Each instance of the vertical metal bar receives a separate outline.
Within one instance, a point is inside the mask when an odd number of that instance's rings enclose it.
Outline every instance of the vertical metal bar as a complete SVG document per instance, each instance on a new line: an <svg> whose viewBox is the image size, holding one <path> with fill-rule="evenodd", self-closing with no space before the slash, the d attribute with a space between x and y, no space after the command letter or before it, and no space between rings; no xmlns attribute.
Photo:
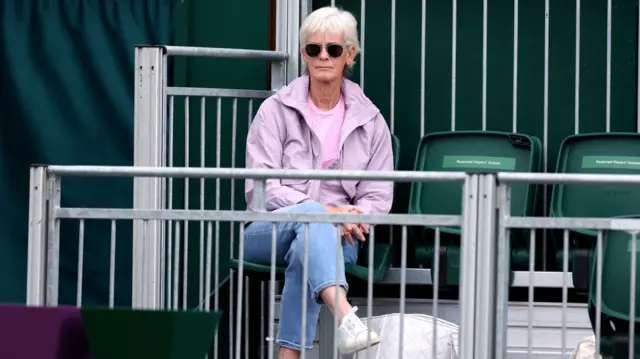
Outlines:
<svg viewBox="0 0 640 359"><path fill-rule="evenodd" d="M482 63L482 129L484 132L487 128L487 120L486 116L487 108L487 45L488 11L488 0L483 0L483 27L482 54L483 58Z"/></svg>
<svg viewBox="0 0 640 359"><path fill-rule="evenodd" d="M167 248L168 252L167 255L168 259L167 268L168 277L167 284L167 300L168 306L170 309L173 302L173 271L172 267L173 259L173 220L168 220L168 241ZM169 100L168 133L169 138L168 141L169 150L168 157L168 166L173 168L174 146L174 119L175 97L170 95ZM173 209L173 186L174 178L169 176L168 181L168 205L166 206L169 210Z"/></svg>
<svg viewBox="0 0 640 359"><path fill-rule="evenodd" d="M167 243L166 223L163 219L156 222L158 226L160 239L159 257L160 265L158 271L159 282L157 286L158 288L158 302L156 308L161 309L165 309L166 295L166 282L167 276L166 267L167 259L166 255ZM167 99L166 90L168 83L168 56L163 53L162 60L162 90L161 97L163 102L161 126L161 136L159 140L162 148L160 161L166 165L167 151L167 135L168 137L167 123L168 115L166 107ZM167 208L167 197L166 193L167 185L167 178L163 176L160 180L160 205L162 209Z"/></svg>
<svg viewBox="0 0 640 359"><path fill-rule="evenodd" d="M287 70L286 77L286 82L287 84L299 76L299 60L300 56L299 43L300 10L300 0L288 0L287 7L287 20L286 24L287 32L287 47L286 51L289 55L289 56L286 66Z"/></svg>
<svg viewBox="0 0 640 359"><path fill-rule="evenodd" d="M212 292L212 277L212 262L213 240L213 228L212 224L209 220L207 223L206 254L206 258L205 289L206 296L204 299L204 307L206 312L210 311L211 305L210 301L210 297ZM216 285L213 290L215 291L217 297L218 289ZM213 347L217 349L217 344ZM218 351L215 349L214 353ZM216 262L216 268L218 265Z"/></svg>
<svg viewBox="0 0 640 359"><path fill-rule="evenodd" d="M235 359L241 359L241 353L242 323L243 291L244 287L243 283L244 275L244 230L245 224L243 221L240 225L238 257L238 269L236 308L236 327L235 338L236 336L235 345Z"/></svg>
<svg viewBox="0 0 640 359"><path fill-rule="evenodd" d="M636 271L637 261L637 232L634 231L632 234L631 255L630 272L630 285L629 289L630 295L629 301L630 305L629 318L636 318L636 300L635 296L636 292L636 277L637 269ZM632 358L635 356L634 348L635 342L635 320L629 320L629 357Z"/></svg>
<svg viewBox="0 0 640 359"><path fill-rule="evenodd" d="M518 108L518 57L519 35L519 0L514 0L514 9L513 48L513 80L512 111L512 132L517 132L517 128L518 120L517 122Z"/></svg>
<svg viewBox="0 0 640 359"><path fill-rule="evenodd" d="M476 282L481 284L476 287L476 292L475 353L475 358L494 358L496 352L495 348L496 340L496 317L493 312L497 310L496 305L497 268L496 263L497 252L495 234L496 186L496 178L494 174L480 175L480 195L478 227L479 240L478 241Z"/></svg>
<svg viewBox="0 0 640 359"><path fill-rule="evenodd" d="M333 359L338 359L338 339L337 337L338 333L337 329L339 325L338 312L339 304L340 284L339 280L340 276L341 262L342 259L340 255L341 253L341 243L342 239L340 226L336 226L336 253L335 288L336 288L334 300L334 308L332 328L333 329L332 333L331 342L332 351L331 351ZM320 359L325 359L322 355Z"/></svg>
<svg viewBox="0 0 640 359"><path fill-rule="evenodd" d="M211 308L211 297L212 291L211 286L212 278L212 263L213 237L212 233L213 231L212 224L209 220L207 223L206 256L206 260L205 289L206 296L204 299L204 311L209 312ZM213 356L217 359L218 351L218 340L217 342L218 335L217 330L214 335ZM214 290L216 298L218 295L218 287L216 286ZM206 359L210 358L209 357L208 353L205 358ZM218 267L218 263L216 261L216 268Z"/></svg>
<svg viewBox="0 0 640 359"><path fill-rule="evenodd" d="M460 358L473 358L475 330L474 324L475 318L476 264L477 240L478 196L478 174L467 174L465 180L463 189L462 210L463 219L461 249L460 291L459 298L459 302L461 313L461 320L460 327L465 329L459 333Z"/></svg>
<svg viewBox="0 0 640 359"><path fill-rule="evenodd" d="M182 294L182 309L186 309L188 304L188 260L189 238L189 220L184 220L184 236L183 263ZM190 96L185 96L185 135L184 142L185 144L184 167L189 167L190 151ZM190 182L190 178L184 178L184 209L189 210L190 195L189 186Z"/></svg>
<svg viewBox="0 0 640 359"><path fill-rule="evenodd" d="M336 0L331 0L331 6L334 7L336 6Z"/></svg>
<svg viewBox="0 0 640 359"><path fill-rule="evenodd" d="M266 181L262 179L258 180L253 180L254 185L252 197L252 203L251 203L253 211L260 212L264 212L266 207Z"/></svg>
<svg viewBox="0 0 640 359"><path fill-rule="evenodd" d="M580 74L581 36L580 32L581 30L581 0L576 0L576 14L575 43L576 41L575 50L575 81L574 88L575 86L574 109L574 133L579 134L580 122Z"/></svg>
<svg viewBox="0 0 640 359"><path fill-rule="evenodd" d="M209 292L205 291L204 258L205 260L205 224L203 220L199 222L200 228L199 239L200 241L199 256L200 261L199 266L199 297L198 301L204 301L206 297L208 297ZM200 105L200 167L205 168L206 135L205 137L206 129L206 120L205 116L206 110L206 97L201 97ZM200 207L201 211L205 209L205 179L200 177L200 191L199 195Z"/></svg>
<svg viewBox="0 0 640 359"><path fill-rule="evenodd" d="M59 270L60 242L60 218L55 216L55 211L61 207L61 180L59 176L55 175L48 175L47 184L48 193L47 194L48 199L47 218L47 252L46 256L47 262L46 285L46 306L58 306L59 284Z"/></svg>
<svg viewBox="0 0 640 359"><path fill-rule="evenodd" d="M301 0L300 17L301 22L313 11L312 4L312 0Z"/></svg>
<svg viewBox="0 0 640 359"><path fill-rule="evenodd" d="M396 0L391 0L391 47L390 51L391 55L391 59L390 96L390 127L391 133L394 133L395 127L395 92L396 58Z"/></svg>
<svg viewBox="0 0 640 359"><path fill-rule="evenodd" d="M142 220L142 240L145 244L149 239L149 220ZM144 304L143 308L149 308L148 305L150 299L149 297L150 293L147 286L145 286L141 296L141 300ZM142 263L142 270L145 274L145 278L149 278L150 272L150 266L148 266L148 252L145 255L145 262Z"/></svg>
<svg viewBox="0 0 640 359"><path fill-rule="evenodd" d="M109 308L113 308L115 303L115 271L116 249L116 220L112 220L111 223L110 254L109 277Z"/></svg>
<svg viewBox="0 0 640 359"><path fill-rule="evenodd" d="M308 269L309 255L309 223L305 223L304 230L304 248L302 264L303 273L302 274L302 296L301 329L301 353L300 358L305 359L306 357L306 337L307 311L308 302L307 304L308 288L308 281L309 273ZM339 287L336 287L336 293L339 293ZM337 263L337 268L339 268L341 264Z"/></svg>
<svg viewBox="0 0 640 359"><path fill-rule="evenodd" d="M276 50L281 51L287 51L287 25L288 27L287 18L287 4L288 0L278 0L276 3ZM271 63L271 90L276 91L286 84L287 70L286 62L276 61Z"/></svg>
<svg viewBox="0 0 640 359"><path fill-rule="evenodd" d="M265 294L265 285L264 281L260 281L260 313L261 317L260 324L260 359L264 359L264 342L265 334L264 330L265 322L265 310L264 306Z"/></svg>
<svg viewBox="0 0 640 359"><path fill-rule="evenodd" d="M368 329L371 329L371 323L373 311L373 286L374 268L375 244L375 225L371 225L370 228L369 238L368 255L368 269L367 292L367 325ZM371 348L371 330L367 334L367 348Z"/></svg>
<svg viewBox="0 0 640 359"><path fill-rule="evenodd" d="M244 330L246 334L244 337L244 349L245 359L249 359L249 333L251 332L249 324L249 307L250 287L250 280L251 280L248 276L245 281L244 309Z"/></svg>
<svg viewBox="0 0 640 359"><path fill-rule="evenodd" d="M273 359L274 352L275 330L275 315L276 273L276 243L277 239L276 232L276 224L272 222L271 254L270 267L269 296L269 311L268 342L268 359Z"/></svg>
<svg viewBox="0 0 640 359"><path fill-rule="evenodd" d="M637 102L636 108L637 106L636 112L637 110L636 117L636 131L640 133L640 59L638 55L636 59L637 65L637 95L636 104ZM638 36L637 41L637 48L640 49L640 36ZM640 34L640 21L638 21L637 28L637 33Z"/></svg>
<svg viewBox="0 0 640 359"><path fill-rule="evenodd" d="M173 301L173 309L176 310L179 308L179 292L180 270L180 249L181 245L180 241L181 227L181 222L176 220L175 224L174 247L174 254L173 279L173 293L172 297Z"/></svg>
<svg viewBox="0 0 640 359"><path fill-rule="evenodd" d="M562 323L561 352L563 356L566 355L566 350L567 346L566 343L567 321L568 292L568 286L567 279L569 271L568 269L569 265L569 230L565 229L563 232L563 267L562 271L563 275L562 292L562 308L561 319Z"/></svg>
<svg viewBox="0 0 640 359"><path fill-rule="evenodd" d="M134 166L164 166L165 162L165 140L164 121L165 117L164 98L164 67L165 61L162 47L143 46L135 48L136 74L136 80L134 92ZM133 290L132 295L132 304L133 308L142 307L154 307L161 303L161 287L162 227L162 223L155 223L149 234L151 239L145 243L140 240L142 233L141 223L134 223L133 234L133 260L137 263L145 263L146 268L141 271L134 267L132 275ZM163 194L163 178L134 178L134 199L133 208L138 209L161 209L164 203ZM150 292L149 302L141 302L142 291ZM152 277L144 277L145 273Z"/></svg>
<svg viewBox="0 0 640 359"><path fill-rule="evenodd" d="M46 167L42 166L34 166L30 167L29 208L28 249L27 284L26 300L27 305L41 306L45 305L46 284L47 250L47 201L48 195Z"/></svg>
<svg viewBox="0 0 640 359"><path fill-rule="evenodd" d="M508 321L508 301L510 285L510 236L511 230L506 226L506 222L511 215L511 186L507 183L501 183L498 189L499 210L498 235L498 258L497 260L498 270L496 278L496 342L496 359L506 359Z"/></svg>
<svg viewBox="0 0 640 359"><path fill-rule="evenodd" d="M420 139L425 135L425 106L426 98L425 100L426 90L426 0L422 0L421 13L421 51L420 60L421 58L420 77Z"/></svg>
<svg viewBox="0 0 640 359"><path fill-rule="evenodd" d="M76 302L76 307L81 307L82 303L83 279L84 250L84 240L85 224L84 219L80 219L79 223L78 246L78 252L77 275Z"/></svg>
<svg viewBox="0 0 640 359"><path fill-rule="evenodd" d="M433 303L432 310L433 324L432 343L437 343L438 315L439 303L438 305L439 297L439 277L440 255L439 257L440 249L440 226L436 227L434 246L434 262L433 269L434 267L433 286ZM437 353L438 345L432 345L432 358L437 358Z"/></svg>
<svg viewBox="0 0 640 359"><path fill-rule="evenodd" d="M549 34L550 18L550 4L549 0L545 0L545 17L544 40L544 75L543 98L543 172L547 173L548 167L548 147L549 125L549 47L550 39ZM547 232L546 230L542 232L542 239L543 251L547 252ZM543 200L543 215L545 218L548 214L548 202ZM546 199L548 192L548 186L543 184L542 189L543 194L542 198ZM543 259L543 267L546 271L546 255Z"/></svg>
<svg viewBox="0 0 640 359"><path fill-rule="evenodd" d="M457 0L452 0L452 51L451 62L452 66L451 81L451 130L455 132L456 124L456 90L457 56Z"/></svg>
<svg viewBox="0 0 640 359"><path fill-rule="evenodd" d="M400 359L404 358L404 329L406 306L406 282L407 260L407 226L403 224L401 235L401 269L400 292L400 320L398 358Z"/></svg>
<svg viewBox="0 0 640 359"><path fill-rule="evenodd" d="M214 296L214 310L217 311L219 307L220 265L220 221L215 221L215 253L214 286L215 293ZM220 169L221 163L221 134L222 130L221 126L222 118L222 99L218 97L216 107L216 167ZM236 122L236 115L237 98L233 99L233 118L232 149L232 167L235 167L235 154L236 136L235 132ZM215 210L219 212L220 208L221 188L220 178L216 178L215 184L216 188L215 205ZM234 193L234 181L232 180L231 186L230 209L233 210L235 198ZM218 348L218 331L214 337L214 348ZM233 237L234 230L234 222L230 222L230 232ZM214 359L218 359L218 351L214 350Z"/></svg>
<svg viewBox="0 0 640 359"><path fill-rule="evenodd" d="M602 261L603 249L603 235L602 231L598 231L597 242L597 249L596 256L597 254L596 265L596 314L595 327L596 349L596 353L600 353L601 327L602 296L602 273L603 265Z"/></svg>
<svg viewBox="0 0 640 359"><path fill-rule="evenodd" d="M360 28L360 87L364 92L365 70L365 36L366 28L365 24L366 14L366 0L360 0L361 5Z"/></svg>
<svg viewBox="0 0 640 359"><path fill-rule="evenodd" d="M531 358L533 351L533 325L534 317L533 319L534 301L534 282L535 260L535 239L536 241L535 235L536 233L534 229L530 229L529 268L529 275L528 298L528 326L527 335L528 353L527 351L528 358Z"/></svg>
<svg viewBox="0 0 640 359"><path fill-rule="evenodd" d="M607 35L606 58L606 112L605 116L606 120L606 132L611 132L611 63L612 41L612 0L607 0Z"/></svg>

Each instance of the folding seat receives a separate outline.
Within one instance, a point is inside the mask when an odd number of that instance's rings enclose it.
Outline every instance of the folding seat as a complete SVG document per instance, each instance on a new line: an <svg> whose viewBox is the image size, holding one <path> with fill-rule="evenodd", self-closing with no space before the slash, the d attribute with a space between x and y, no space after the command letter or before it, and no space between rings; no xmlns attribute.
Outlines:
<svg viewBox="0 0 640 359"><path fill-rule="evenodd" d="M640 174L640 133L595 133L569 136L563 142L559 152L556 173L632 174ZM640 186L603 184L590 185L574 184L553 185L550 209L550 217L588 217L607 218L640 214ZM575 230L570 232L569 256L570 270L573 274L574 287L579 290L587 290L590 263L593 259L593 252L596 242L597 232L592 230ZM556 255L557 269L562 269L563 243L561 231L553 231L553 236Z"/></svg>
<svg viewBox="0 0 640 359"><path fill-rule="evenodd" d="M640 261L636 258L636 267L632 268L631 260L632 250L632 234L622 231L605 231L603 235L601 298L601 323L600 354L614 358L629 358L630 325L634 326L635 333L640 332L640 271L638 270ZM596 289L597 273L595 255L590 267L588 307L590 320L595 333L596 329L597 305ZM635 334L635 353L631 358L640 358L640 336ZM635 292L631 293L631 273L635 273ZM636 237L636 255L640 258L640 245ZM631 302L635 305L635 314L633 318L630 317ZM632 293L634 298L630 299Z"/></svg>
<svg viewBox="0 0 640 359"><path fill-rule="evenodd" d="M429 134L423 137L418 147L415 162L414 171L508 172L539 172L542 168L540 140L536 137L523 134L482 131L456 131ZM439 283L445 286L459 286L460 252L460 238L461 232L459 227L440 227L441 239L439 253L435 253L434 242L435 228L426 227L412 232L416 263L424 267L431 268L435 255L439 255ZM409 205L409 214L431 214L460 215L462 211L462 183L412 183ZM511 202L513 216L532 216L535 212L538 196L538 186L531 184L513 184ZM512 231L512 269L528 269L529 257L529 237L520 231Z"/></svg>

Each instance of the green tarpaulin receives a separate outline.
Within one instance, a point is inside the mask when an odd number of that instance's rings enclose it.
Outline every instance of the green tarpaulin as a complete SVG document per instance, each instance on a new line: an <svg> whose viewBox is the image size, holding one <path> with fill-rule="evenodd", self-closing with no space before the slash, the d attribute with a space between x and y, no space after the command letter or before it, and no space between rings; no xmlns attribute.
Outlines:
<svg viewBox="0 0 640 359"><path fill-rule="evenodd" d="M0 302L23 302L25 298L29 164L36 163L78 165L132 165L133 151L133 93L134 45L143 44L170 43L173 26L172 15L173 0L135 1L43 1L3 0L0 15L0 42L2 85L0 131ZM110 222L87 221L85 229L83 303L104 305L108 304ZM65 206L131 207L132 202L132 181L121 179L69 179L62 182L62 201ZM68 219L61 224L60 283L60 303L75 304L78 243L78 221ZM117 224L116 305L127 305L131 299L131 226L123 221Z"/></svg>

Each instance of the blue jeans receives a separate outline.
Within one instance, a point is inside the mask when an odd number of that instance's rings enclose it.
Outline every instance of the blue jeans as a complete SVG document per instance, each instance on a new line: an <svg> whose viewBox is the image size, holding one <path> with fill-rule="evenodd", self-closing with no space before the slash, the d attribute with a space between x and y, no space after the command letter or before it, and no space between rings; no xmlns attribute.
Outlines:
<svg viewBox="0 0 640 359"><path fill-rule="evenodd" d="M336 266L340 264L339 282L347 291L348 287L346 281L343 263L356 263L359 249L358 244L352 246L346 239L342 239L342 249L340 254L343 260L336 264L337 230L332 223L310 223L308 233L308 280L303 284L303 267L305 244L305 224L296 222L277 222L276 227L276 260L278 265L286 265L285 282L281 298L280 307L279 329L276 341L280 346L300 350L302 341L302 285L308 285L306 315L305 349L310 350L312 346L322 301L319 297L319 292L336 284ZM271 264L272 222L254 222L245 229L245 261L264 264ZM305 202L297 205L275 210L279 212L302 213L326 213L326 209L317 202Z"/></svg>

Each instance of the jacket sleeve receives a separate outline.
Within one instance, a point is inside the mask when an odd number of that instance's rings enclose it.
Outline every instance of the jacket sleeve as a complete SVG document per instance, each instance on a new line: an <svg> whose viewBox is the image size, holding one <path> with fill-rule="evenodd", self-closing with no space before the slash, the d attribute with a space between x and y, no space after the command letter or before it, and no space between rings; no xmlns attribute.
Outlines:
<svg viewBox="0 0 640 359"><path fill-rule="evenodd" d="M260 110L251 124L248 133L246 147L246 168L263 169L282 169L282 164L283 138L281 138L275 119ZM269 211L297 204L311 199L306 194L295 190L286 186L282 186L280 179L271 179L266 181L266 209ZM245 182L245 196L247 208L251 208L253 189L253 180L247 179Z"/></svg>
<svg viewBox="0 0 640 359"><path fill-rule="evenodd" d="M368 214L386 214L390 212L393 201L393 197L394 183L382 181L360 181L357 186L353 204ZM381 114L375 119L374 132L372 143L371 155L366 169L368 171L394 171L394 163L390 130Z"/></svg>

